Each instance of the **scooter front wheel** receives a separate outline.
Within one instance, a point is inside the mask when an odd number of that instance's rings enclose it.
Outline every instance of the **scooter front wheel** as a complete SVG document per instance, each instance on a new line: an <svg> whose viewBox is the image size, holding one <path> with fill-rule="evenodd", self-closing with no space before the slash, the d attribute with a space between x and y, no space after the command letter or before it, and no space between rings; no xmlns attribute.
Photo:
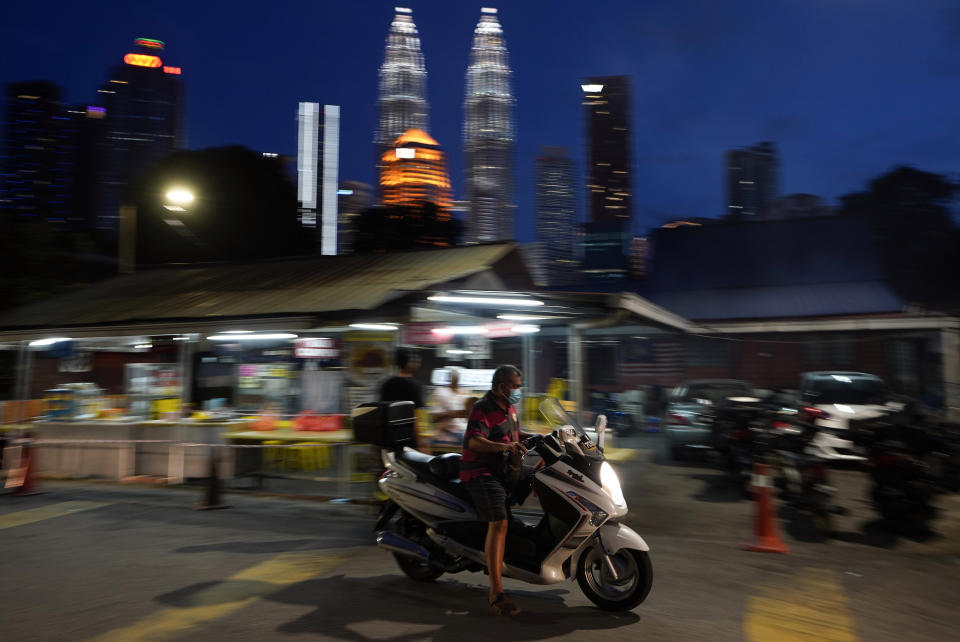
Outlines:
<svg viewBox="0 0 960 642"><path fill-rule="evenodd" d="M590 547L579 559L577 571L577 579L583 593L596 605L602 609L610 611L623 611L632 609L644 601L649 593L652 585L652 567L648 552L623 548L610 556L617 575L615 579L603 557L603 553L596 547Z"/></svg>

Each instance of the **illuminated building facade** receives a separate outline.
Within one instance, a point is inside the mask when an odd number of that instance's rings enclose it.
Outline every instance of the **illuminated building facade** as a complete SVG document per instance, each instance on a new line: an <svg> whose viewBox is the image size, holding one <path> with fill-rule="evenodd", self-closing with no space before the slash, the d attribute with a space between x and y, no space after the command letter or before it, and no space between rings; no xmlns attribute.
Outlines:
<svg viewBox="0 0 960 642"><path fill-rule="evenodd" d="M379 72L378 123L374 138L378 168L378 179L383 167L380 161L384 153L392 148L393 143L399 136L412 129L424 131L428 130L428 104L426 98L426 72L417 29L412 17L412 9L397 6L387 38L384 59Z"/></svg>
<svg viewBox="0 0 960 642"><path fill-rule="evenodd" d="M587 125L587 178L589 221L598 223L616 221L630 223L632 216L632 202L630 138L629 116L630 110L630 84L627 75L587 78L582 84Z"/></svg>
<svg viewBox="0 0 960 642"><path fill-rule="evenodd" d="M563 147L545 147L536 161L536 203L537 229L544 282L550 286L567 285L576 282L578 265L574 255L574 234L576 207L574 164Z"/></svg>
<svg viewBox="0 0 960 642"><path fill-rule="evenodd" d="M347 180L340 183L337 193L339 218L338 229L338 244L337 248L338 254L353 254L354 229L357 216L374 204L374 190L371 185L358 181Z"/></svg>
<svg viewBox="0 0 960 642"><path fill-rule="evenodd" d="M77 130L80 123L76 112L62 106L60 88L50 82L37 81L8 84L5 93L5 146L3 159L0 163L0 210L21 220L32 219L46 220L55 230L68 230L77 227L71 225L74 212L74 169L76 157Z"/></svg>
<svg viewBox="0 0 960 642"><path fill-rule="evenodd" d="M475 29L470 60L466 75L464 145L467 197L470 208L467 224L468 240L474 243L513 239L512 160L514 133L513 110L515 102L511 92L511 73L506 45L496 9L482 8L480 19Z"/></svg>
<svg viewBox="0 0 960 642"><path fill-rule="evenodd" d="M762 142L748 148L731 150L726 153L727 216L736 220L758 220L766 217L779 194L779 162L777 150L772 142Z"/></svg>
<svg viewBox="0 0 960 642"><path fill-rule="evenodd" d="M98 93L105 107L105 130L103 144L103 166L100 180L97 210L97 228L110 233L117 233L119 207L127 195L127 187L153 165L167 155L183 146L181 125L182 69L167 64L164 43L158 40L138 38L132 51L124 56L123 63L112 70L109 82L99 89Z"/></svg>
<svg viewBox="0 0 960 642"><path fill-rule="evenodd" d="M439 219L449 219L453 201L445 154L435 140L422 130L411 129L396 139L392 147L384 151L380 159L382 170L379 184L383 206L414 206L427 202L437 205Z"/></svg>
<svg viewBox="0 0 960 642"><path fill-rule="evenodd" d="M630 135L629 115L630 111L630 84L627 75L586 78L582 84L587 130L587 157L588 222L584 227L584 274L588 279L604 281L625 279L628 274L629 247L632 241L632 201Z"/></svg>
<svg viewBox="0 0 960 642"><path fill-rule="evenodd" d="M299 220L304 227L316 230L319 238L321 253L325 255L337 255L338 229L338 176L340 107L335 105L322 105L311 102L300 102L298 110L298 147L297 162L298 212Z"/></svg>

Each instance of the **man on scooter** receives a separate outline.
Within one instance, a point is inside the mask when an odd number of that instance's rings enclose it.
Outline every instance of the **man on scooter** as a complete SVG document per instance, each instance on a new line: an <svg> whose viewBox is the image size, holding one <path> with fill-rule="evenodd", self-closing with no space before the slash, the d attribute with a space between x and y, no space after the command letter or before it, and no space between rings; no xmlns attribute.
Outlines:
<svg viewBox="0 0 960 642"><path fill-rule="evenodd" d="M520 441L533 435L520 431L515 404L519 403L522 378L520 370L513 365L502 365L495 370L490 390L472 408L464 435L459 477L473 500L479 519L488 523L484 549L490 581L489 602L494 614L511 615L520 613L520 608L504 595L501 576L509 518L508 505L508 490L506 486L506 458L508 453L518 459L526 450Z"/></svg>

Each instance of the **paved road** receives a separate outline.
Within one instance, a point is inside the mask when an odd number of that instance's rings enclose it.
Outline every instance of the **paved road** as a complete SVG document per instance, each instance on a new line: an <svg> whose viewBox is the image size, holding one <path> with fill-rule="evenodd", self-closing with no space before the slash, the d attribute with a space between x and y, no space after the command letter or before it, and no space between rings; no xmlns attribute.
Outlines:
<svg viewBox="0 0 960 642"><path fill-rule="evenodd" d="M945 515L935 524L939 535L926 541L901 540L878 528L864 497L864 476L852 470L836 474L843 501L853 512L838 522L839 537L827 543L804 542L786 534L792 555L745 553L738 546L748 536L752 504L737 499L708 464L695 462L673 465L660 455L659 439L647 437L623 444L638 449L634 458L618 465L631 507L630 523L650 542L656 577L649 600L632 612L615 616L592 607L574 582L535 588L507 579L507 588L526 611L508 622L486 611L484 574L445 576L433 584L414 583L400 574L389 555L370 545L373 514L365 507L230 494L231 510L203 512L189 510L197 495L194 491L75 483L47 483L45 495L25 498L0 497L0 619L5 640L400 640L585 640L952 640L960 626L955 600L960 591L960 503L957 496L941 498Z"/></svg>

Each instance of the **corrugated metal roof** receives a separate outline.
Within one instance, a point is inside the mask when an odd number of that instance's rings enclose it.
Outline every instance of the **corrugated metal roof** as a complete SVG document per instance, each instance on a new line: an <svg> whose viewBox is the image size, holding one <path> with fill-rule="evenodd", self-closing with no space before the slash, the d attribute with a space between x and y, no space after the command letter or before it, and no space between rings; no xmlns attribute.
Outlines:
<svg viewBox="0 0 960 642"><path fill-rule="evenodd" d="M441 288L445 284L489 270L516 251L511 243L500 243L449 249L372 255L300 258L254 263L198 265L160 268L112 278L78 291L0 314L0 331L27 328L59 328L181 319L208 319L268 315L275 316L318 315L344 310L374 310L404 292Z"/></svg>
<svg viewBox="0 0 960 642"><path fill-rule="evenodd" d="M865 282L816 284L770 287L726 288L652 293L649 298L655 303L685 318L700 321L708 320L785 318L872 314L901 312L906 304L883 282L869 281Z"/></svg>

